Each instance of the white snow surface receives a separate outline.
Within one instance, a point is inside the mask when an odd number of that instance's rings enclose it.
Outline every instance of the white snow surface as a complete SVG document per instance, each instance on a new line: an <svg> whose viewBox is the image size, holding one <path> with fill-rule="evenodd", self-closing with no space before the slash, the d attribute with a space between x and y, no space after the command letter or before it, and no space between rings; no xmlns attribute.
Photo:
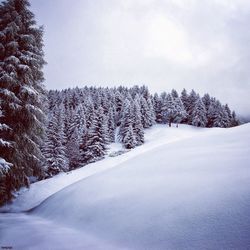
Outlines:
<svg viewBox="0 0 250 250"><path fill-rule="evenodd" d="M11 205L2 209L6 211L19 213L4 213L0 214L0 246L12 246L17 249L141 249L250 249L250 123L235 128L225 129L216 128L204 129L185 125L169 128L162 125L157 125L146 131L145 144L117 157L107 157L103 160L89 165L66 174L61 174L53 178L32 184L30 190L24 190ZM112 144L110 152L121 150L120 144ZM19 212L32 209L25 213Z"/></svg>

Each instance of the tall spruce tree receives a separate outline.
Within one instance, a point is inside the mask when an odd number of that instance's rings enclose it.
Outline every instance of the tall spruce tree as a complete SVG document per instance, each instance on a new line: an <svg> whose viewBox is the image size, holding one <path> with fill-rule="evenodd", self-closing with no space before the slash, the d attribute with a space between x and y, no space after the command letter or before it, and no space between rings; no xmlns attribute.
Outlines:
<svg viewBox="0 0 250 250"><path fill-rule="evenodd" d="M123 144L125 148L130 149L134 148L136 145L136 140L134 132L131 124L130 124L127 130L123 140Z"/></svg>
<svg viewBox="0 0 250 250"><path fill-rule="evenodd" d="M230 126L230 121L227 113L224 107L225 106L222 106L220 102L217 99L216 104L216 108L215 117L213 125L214 127L218 127L225 128Z"/></svg>
<svg viewBox="0 0 250 250"><path fill-rule="evenodd" d="M186 116L182 121L182 123L187 123L188 121L188 115L189 99L189 95L187 93L186 89L184 88L181 93L181 96L180 96L182 103L184 107L185 113L186 111Z"/></svg>
<svg viewBox="0 0 250 250"><path fill-rule="evenodd" d="M230 126L232 127L240 125L240 122L236 115L235 110L234 112L233 110L232 115Z"/></svg>
<svg viewBox="0 0 250 250"><path fill-rule="evenodd" d="M105 118L102 107L99 107L98 109L94 111L93 115L93 119L87 135L87 140L85 150L85 162L87 163L94 162L103 158L106 152L107 148L107 144L108 138L107 139L108 133L108 129L106 121L105 123Z"/></svg>
<svg viewBox="0 0 250 250"><path fill-rule="evenodd" d="M118 138L119 136L119 141L123 143L127 132L130 125L131 123L132 125L132 112L131 101L128 99L126 99L123 104L122 111L121 123L119 129L119 133Z"/></svg>
<svg viewBox="0 0 250 250"><path fill-rule="evenodd" d="M205 127L207 123L206 110L206 108L201 98L198 95L192 114L192 125L199 127Z"/></svg>
<svg viewBox="0 0 250 250"><path fill-rule="evenodd" d="M71 122L71 126L69 130L71 131L70 136L67 140L66 147L67 151L67 155L69 159L69 163L70 169L74 169L78 167L82 163L81 150L85 145L86 141L87 131L85 113L83 106L81 104L76 107L76 109L74 113L73 121Z"/></svg>
<svg viewBox="0 0 250 250"><path fill-rule="evenodd" d="M42 28L37 28L33 13L29 9L30 3L26 0L6 0L0 6L0 98L1 108L4 113L1 119L0 123L5 124L9 129L1 132L0 138L6 141L11 141L12 147L2 144L0 149L1 155L4 159L12 164L9 173L9 183L6 189L9 198L11 191L19 188L24 185L29 185L29 176L35 176L40 179L44 174L42 167L42 162L43 158L40 149L41 142L44 132L44 114L42 105L45 100L45 92L43 84L42 86L43 76L42 69L45 63L43 56L43 45L42 38L43 32Z"/></svg>
<svg viewBox="0 0 250 250"><path fill-rule="evenodd" d="M114 107L110 106L108 113L108 131L109 139L110 143L115 142L115 111Z"/></svg>
<svg viewBox="0 0 250 250"><path fill-rule="evenodd" d="M181 99L178 95L177 91L173 89L171 93L171 95L173 99L173 110L172 114L173 118L173 122L177 123L177 127L179 122L180 123L187 118L187 114Z"/></svg>
<svg viewBox="0 0 250 250"><path fill-rule="evenodd" d="M47 166L46 173L50 176L56 175L60 172L65 172L69 170L69 164L67 156L66 147L66 137L64 132L63 111L64 110L62 105L60 105L55 111L49 122L46 133L46 138L45 143L43 148L43 152L46 159L47 164L45 165Z"/></svg>
<svg viewBox="0 0 250 250"><path fill-rule="evenodd" d="M173 123L176 116L176 112L177 114L175 107L175 103L173 98L171 94L168 94L166 100L166 117L169 127L171 127L172 121Z"/></svg>
<svg viewBox="0 0 250 250"><path fill-rule="evenodd" d="M142 123L141 113L140 110L139 99L138 95L137 95L133 104L132 115L132 123L133 127L134 135L136 142L136 146L142 145L144 142L144 129Z"/></svg>
<svg viewBox="0 0 250 250"><path fill-rule="evenodd" d="M193 120L193 116L192 116L196 102L198 98L198 96L196 92L192 89L188 97L187 108L186 107L187 115L187 120L188 124L190 124L191 125Z"/></svg>
<svg viewBox="0 0 250 250"><path fill-rule="evenodd" d="M147 99L146 99L143 97L140 98L141 113L142 117L141 115L142 124L144 128L148 128L155 124L155 111L154 111L152 102L149 98ZM146 91L145 93L147 93Z"/></svg>
<svg viewBox="0 0 250 250"><path fill-rule="evenodd" d="M154 98L154 105L155 117L156 117L155 121L158 123L162 123L162 103L161 98L157 95L159 94L155 93Z"/></svg>

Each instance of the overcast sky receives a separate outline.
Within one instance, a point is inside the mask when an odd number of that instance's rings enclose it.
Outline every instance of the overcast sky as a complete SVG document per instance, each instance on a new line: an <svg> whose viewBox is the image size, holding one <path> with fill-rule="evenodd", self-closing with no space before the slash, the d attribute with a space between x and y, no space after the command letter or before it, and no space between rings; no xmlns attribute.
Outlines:
<svg viewBox="0 0 250 250"><path fill-rule="evenodd" d="M94 85L99 86L114 86L122 84L128 86L146 84L152 92L168 91L175 87L179 91L183 88L189 90L193 88L202 94L207 92L227 103L241 115L250 115L250 14L250 0L244 0L87 0L31 0L32 10L35 14L39 25L44 25L45 31L44 38L46 59L48 64L45 68L46 86L50 89L59 89L76 86Z"/></svg>

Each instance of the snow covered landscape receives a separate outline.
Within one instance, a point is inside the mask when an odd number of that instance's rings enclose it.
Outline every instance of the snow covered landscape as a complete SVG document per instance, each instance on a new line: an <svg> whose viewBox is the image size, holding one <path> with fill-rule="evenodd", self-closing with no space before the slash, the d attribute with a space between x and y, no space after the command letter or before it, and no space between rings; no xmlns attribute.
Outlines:
<svg viewBox="0 0 250 250"><path fill-rule="evenodd" d="M0 213L0 241L2 246L11 246L15 249L144 249L250 249L250 210L250 123L233 128L199 128L187 125L181 125L177 128L164 125L156 125L145 131L145 144L116 157L109 157L76 170L58 175L52 178L32 184L29 190L23 189L11 205L3 207L2 211L15 213ZM117 143L110 146L109 153L121 150L121 146Z"/></svg>
<svg viewBox="0 0 250 250"><path fill-rule="evenodd" d="M212 0L119 0L76 1L62 0L0 0L0 249L31 250L69 250L73 249L100 250L250 250L250 110L249 43L250 1Z"/></svg>

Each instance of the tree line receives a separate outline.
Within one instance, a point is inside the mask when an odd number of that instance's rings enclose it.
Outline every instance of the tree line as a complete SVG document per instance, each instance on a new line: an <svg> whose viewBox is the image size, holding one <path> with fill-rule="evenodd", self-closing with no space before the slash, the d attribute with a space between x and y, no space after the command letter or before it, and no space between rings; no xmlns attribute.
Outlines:
<svg viewBox="0 0 250 250"><path fill-rule="evenodd" d="M232 112L227 104L223 105L217 99L206 94L202 97L193 90L189 93L184 89L180 95L174 89L169 93L164 92L160 94L151 95L147 86L127 88L121 86L117 88L98 88L90 87L69 89L61 91L48 91L48 110L49 118L46 132L47 136L43 148L43 152L46 159L46 174L53 175L63 171L68 171L95 161L102 159L105 155L109 144L116 141L122 143L125 149L131 149L144 143L144 129L151 127L156 123L165 124L170 126L174 123L179 123L188 124L199 127L220 127L225 128L235 126L239 124L234 111Z"/></svg>

